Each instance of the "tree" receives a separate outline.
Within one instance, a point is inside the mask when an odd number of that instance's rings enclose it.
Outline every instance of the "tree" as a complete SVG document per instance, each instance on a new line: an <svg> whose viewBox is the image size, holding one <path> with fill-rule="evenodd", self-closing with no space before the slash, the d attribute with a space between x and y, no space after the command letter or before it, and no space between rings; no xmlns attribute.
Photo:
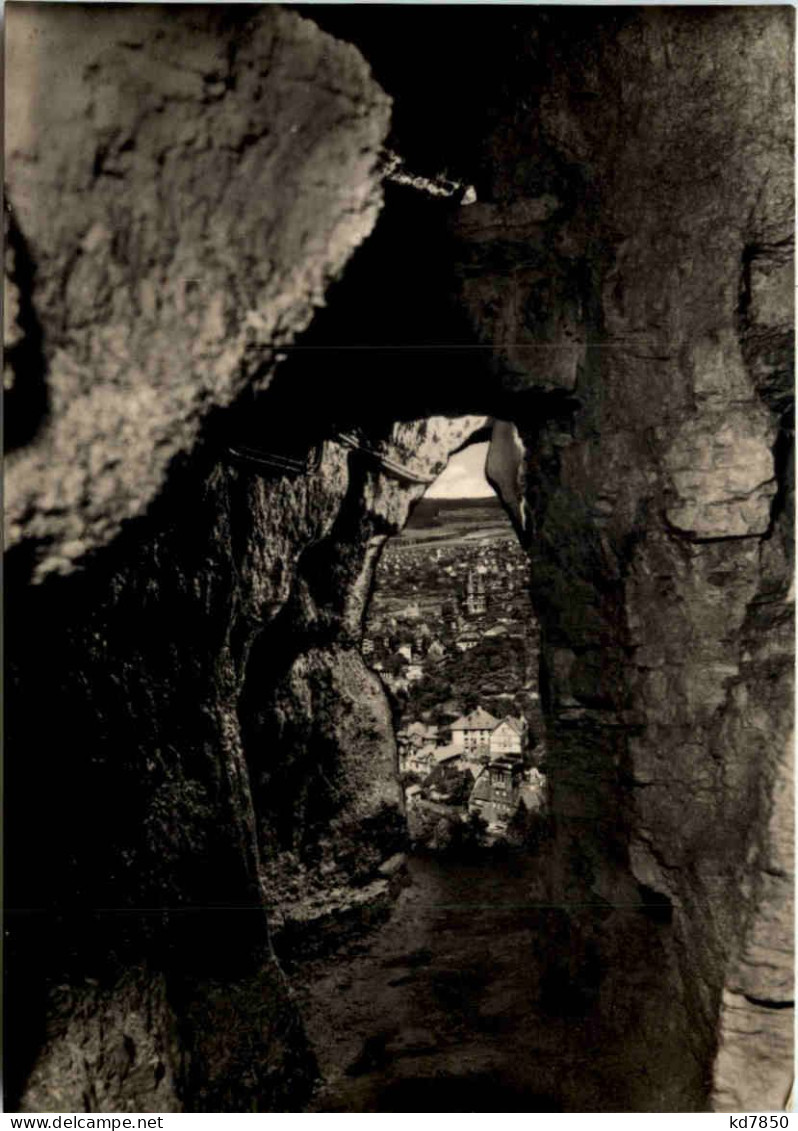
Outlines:
<svg viewBox="0 0 798 1131"><path fill-rule="evenodd" d="M425 783L427 789L434 789L447 798L449 804L460 806L467 805L474 783L473 774L468 770L463 770L452 766L438 765L431 773Z"/></svg>
<svg viewBox="0 0 798 1131"><path fill-rule="evenodd" d="M478 708L480 704L480 696L476 691L470 690L464 696L463 701L465 714L469 714Z"/></svg>
<svg viewBox="0 0 798 1131"><path fill-rule="evenodd" d="M475 846L479 846L483 845L488 826L487 822L478 811L471 811L464 825L463 838L465 843Z"/></svg>
<svg viewBox="0 0 798 1131"><path fill-rule="evenodd" d="M535 853L539 851L548 833L549 827L547 816L542 811L529 811L523 801L519 800L518 806L507 826L506 838L509 843L526 849L530 852Z"/></svg>
<svg viewBox="0 0 798 1131"><path fill-rule="evenodd" d="M389 657L384 664L385 671L392 676L397 676L401 674L403 669L407 666L408 662L405 656L400 654Z"/></svg>

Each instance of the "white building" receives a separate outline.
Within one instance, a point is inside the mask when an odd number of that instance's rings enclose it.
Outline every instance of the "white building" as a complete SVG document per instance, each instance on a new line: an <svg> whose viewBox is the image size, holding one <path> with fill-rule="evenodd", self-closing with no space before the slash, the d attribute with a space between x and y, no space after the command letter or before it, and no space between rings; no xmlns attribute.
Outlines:
<svg viewBox="0 0 798 1131"><path fill-rule="evenodd" d="M471 570L467 577L465 605L470 616L479 616L485 613L487 604L483 577Z"/></svg>
<svg viewBox="0 0 798 1131"><path fill-rule="evenodd" d="M511 755L516 755L520 756L523 750L524 728L521 721L508 715L500 722L491 733L489 742L491 758L504 757Z"/></svg>
<svg viewBox="0 0 798 1131"><path fill-rule="evenodd" d="M500 721L479 707L470 714L457 719L451 724L452 745L466 751L474 750L480 746L490 746L490 736Z"/></svg>

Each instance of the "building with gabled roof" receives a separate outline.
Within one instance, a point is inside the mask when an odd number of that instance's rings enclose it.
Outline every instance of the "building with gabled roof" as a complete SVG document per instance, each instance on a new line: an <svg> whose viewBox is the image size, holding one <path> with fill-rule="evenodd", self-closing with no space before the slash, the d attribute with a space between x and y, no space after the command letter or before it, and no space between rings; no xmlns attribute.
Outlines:
<svg viewBox="0 0 798 1131"><path fill-rule="evenodd" d="M476 780L491 759L489 745L483 744L467 751L463 750L461 764L464 769L468 769L473 775Z"/></svg>
<svg viewBox="0 0 798 1131"><path fill-rule="evenodd" d="M464 750L472 750L481 745L489 745L491 734L500 721L479 706L476 710L455 720L451 725L452 743Z"/></svg>
<svg viewBox="0 0 798 1131"><path fill-rule="evenodd" d="M520 788L523 781L523 767L514 759L496 759L488 764L477 779L469 799L469 812L478 813L487 823L489 829L497 830L506 828L518 805Z"/></svg>
<svg viewBox="0 0 798 1131"><path fill-rule="evenodd" d="M438 739L438 728L433 725L424 723L420 721L415 721L397 731L397 743L401 751L413 747L417 748L427 744L435 744Z"/></svg>
<svg viewBox="0 0 798 1131"><path fill-rule="evenodd" d="M426 776L435 765L434 753L437 747L428 744L420 747L406 747L399 752L399 768L402 773L410 772Z"/></svg>
<svg viewBox="0 0 798 1131"><path fill-rule="evenodd" d="M463 749L453 744L437 747L434 752L434 759L436 766L445 763L458 765L463 755Z"/></svg>
<svg viewBox="0 0 798 1131"><path fill-rule="evenodd" d="M508 715L497 724L490 736L490 752L492 758L513 755L519 756L522 754L526 728L524 720Z"/></svg>

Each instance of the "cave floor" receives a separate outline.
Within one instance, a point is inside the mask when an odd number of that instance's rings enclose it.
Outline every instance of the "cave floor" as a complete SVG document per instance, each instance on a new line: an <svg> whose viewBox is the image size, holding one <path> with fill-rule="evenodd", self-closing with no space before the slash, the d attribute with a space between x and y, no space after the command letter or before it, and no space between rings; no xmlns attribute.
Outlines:
<svg viewBox="0 0 798 1131"><path fill-rule="evenodd" d="M667 926L653 922L638 910L585 906L566 908L545 904L539 863L527 856L459 862L413 856L409 862L409 879L389 920L366 937L352 940L334 956L307 962L294 981L322 1077L309 1112L509 1111L548 1112L686 1111L707 1110L701 1071L684 1040L685 1016L676 1006Z"/></svg>

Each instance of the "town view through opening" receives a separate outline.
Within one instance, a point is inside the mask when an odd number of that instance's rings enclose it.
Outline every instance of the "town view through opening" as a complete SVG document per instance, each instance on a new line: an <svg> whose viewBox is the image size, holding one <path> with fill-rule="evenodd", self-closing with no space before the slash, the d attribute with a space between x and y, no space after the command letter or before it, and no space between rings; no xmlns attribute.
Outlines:
<svg viewBox="0 0 798 1131"><path fill-rule="evenodd" d="M476 443L459 451L414 509L404 530L387 545L378 568L362 646L368 664L379 674L391 698L397 725L400 779L405 792L411 840L415 847L439 852L468 840L473 846L526 839L545 814L544 739L538 689L538 635L529 596L528 560L500 503L484 475L488 443Z"/></svg>
<svg viewBox="0 0 798 1131"><path fill-rule="evenodd" d="M408 851L387 860L381 870L396 896L391 908L372 912L373 931L342 931L334 958L322 953L299 962L298 998L309 1037L319 1061L321 1084L308 1111L484 1110L494 1096L521 1111L593 1110L630 1083L621 1053L630 1037L666 1067L670 1056L668 1040L657 1042L672 977L659 935L668 926L639 906L618 907L576 899L558 864L546 771L546 744L538 689L539 631L529 597L529 561L509 520L483 474L487 445L475 442L457 452L412 511L405 528L382 550L361 646L367 663L381 678L393 710L400 780L405 795ZM600 954L621 919L625 961L609 969ZM641 1073L635 1101L642 1111L650 1099ZM290 971L295 960L287 947L277 952Z"/></svg>

